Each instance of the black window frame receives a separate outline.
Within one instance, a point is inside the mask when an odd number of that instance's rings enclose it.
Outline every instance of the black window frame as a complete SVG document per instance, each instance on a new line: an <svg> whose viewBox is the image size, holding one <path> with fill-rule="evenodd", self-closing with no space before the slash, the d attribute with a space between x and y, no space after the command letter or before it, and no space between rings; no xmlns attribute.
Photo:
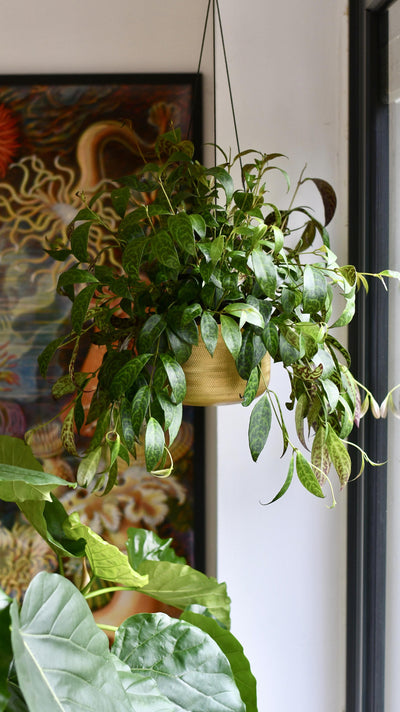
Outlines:
<svg viewBox="0 0 400 712"><path fill-rule="evenodd" d="M389 109L387 98L388 9L395 0L350 0L349 39L350 54L349 85L349 261L361 271L376 272L389 266ZM348 485L347 609L347 655L346 712L384 712L385 696L385 626L387 473L385 464L378 468L367 465L362 477ZM381 284L371 285L368 297L360 293L358 300L358 313L349 332L349 344L354 371L380 400L387 393L388 353L388 296ZM364 448L374 462L387 461L387 423L367 416L358 433L356 442Z"/></svg>

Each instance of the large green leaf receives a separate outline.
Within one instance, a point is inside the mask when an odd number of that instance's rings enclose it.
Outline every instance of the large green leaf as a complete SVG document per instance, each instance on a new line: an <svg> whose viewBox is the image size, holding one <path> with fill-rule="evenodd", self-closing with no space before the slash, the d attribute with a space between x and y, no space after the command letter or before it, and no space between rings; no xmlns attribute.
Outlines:
<svg viewBox="0 0 400 712"><path fill-rule="evenodd" d="M70 483L56 476L44 473L40 464L34 457L29 447L20 439L7 436L0 436L0 498L4 500L18 503L27 500L44 500L51 501L50 492L60 486L76 487L75 483Z"/></svg>
<svg viewBox="0 0 400 712"><path fill-rule="evenodd" d="M73 512L64 522L63 527L65 534L69 537L76 540L85 540L86 544L86 554L92 570L95 575L104 580L114 582L124 586L133 587L141 587L148 582L148 578L146 574L141 574L134 570L130 564L127 556L115 546L109 543L104 540L87 526L81 523L77 512Z"/></svg>
<svg viewBox="0 0 400 712"><path fill-rule="evenodd" d="M69 538L65 533L63 529L63 523L68 517L67 513L60 501L51 493L51 501L43 501L28 500L19 503L19 507L27 519L41 536L58 555L72 557L82 557L85 553L85 542L82 538L78 540Z"/></svg>
<svg viewBox="0 0 400 712"><path fill-rule="evenodd" d="M193 606L184 611L181 616L181 620L185 620L190 623L198 627L209 635L219 646L229 661L235 681L245 706L246 712L257 712L257 704L256 681L251 671L249 662L244 653L242 645L239 642L230 632L223 627L200 606Z"/></svg>
<svg viewBox="0 0 400 712"><path fill-rule="evenodd" d="M140 574L149 576L149 583L141 588L141 592L153 597L162 602L183 609L195 603L207 607L214 616L226 626L230 626L230 600L228 596L225 583L218 583L215 578L209 577L187 565L168 561L159 561L145 560L138 567Z"/></svg>
<svg viewBox="0 0 400 712"><path fill-rule="evenodd" d="M30 712L76 712L83 710L87 712L108 712L112 709L117 709L121 712L131 712L135 709L128 699L111 655L107 636L98 629L86 601L71 582L59 575L41 572L32 580L27 592L19 615L17 602L13 601L11 609L12 625L11 636L19 685L29 705Z"/></svg>
<svg viewBox="0 0 400 712"><path fill-rule="evenodd" d="M235 684L229 662L219 647L209 635L198 628L184 621L173 619L162 613L156 614L138 614L127 619L120 627L116 634L112 651L129 666L132 672L143 677L152 679L156 682L159 692L173 703L175 712L245 712L245 707Z"/></svg>

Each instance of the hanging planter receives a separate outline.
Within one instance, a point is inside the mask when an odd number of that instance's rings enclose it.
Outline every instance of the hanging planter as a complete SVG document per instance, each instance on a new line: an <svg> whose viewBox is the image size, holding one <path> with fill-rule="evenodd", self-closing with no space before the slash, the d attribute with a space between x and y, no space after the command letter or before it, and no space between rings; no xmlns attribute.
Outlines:
<svg viewBox="0 0 400 712"><path fill-rule="evenodd" d="M200 406L223 405L241 402L245 391L247 382L239 376L235 361L224 341L219 326L218 337L214 353L211 357L201 336L198 345L192 347L192 352L189 358L182 366L186 380L186 395L183 402L185 405ZM260 396L265 390L269 382L270 377L271 359L267 352L260 362L261 374L259 385L256 393L256 397Z"/></svg>
<svg viewBox="0 0 400 712"><path fill-rule="evenodd" d="M96 197L86 202L71 225L69 243L48 252L59 260L75 258L75 265L60 275L57 290L71 300L71 334L50 344L39 360L43 376L53 354L66 342L73 345L68 373L53 387L53 395L72 394L72 406L64 420L61 437L66 450L75 453L74 432L86 433L89 424L96 424L89 448L78 469L78 483L86 487L94 479L103 486L94 464L109 456L108 491L118 479L117 457L129 458L144 452L147 471L166 477L173 469L173 444L180 430L183 404L202 405L238 402L252 408L246 433L252 458L256 461L267 442L273 416L282 432L283 452L291 453L287 479L281 493L288 488L295 468L305 488L320 497L332 464L343 487L352 471L346 440L373 398L368 390L363 400L350 369L350 356L332 328L348 325L354 314L357 287L366 284L366 277L350 265L340 266L332 252L326 227L335 213L336 195L327 181L300 176L291 198L278 208L265 184L271 170L279 171L289 190L291 181L279 164L282 154L247 151L210 168L193 159L194 147L175 130L158 137L155 149L158 160L115 183L115 188L101 197L106 213L96 212ZM270 364L268 354L288 371L289 389L283 405L268 386ZM295 198L305 181L311 181L322 199L323 217L319 218ZM95 369L78 369L91 346L103 347L105 356ZM101 265L90 240L93 226L104 231ZM283 409L292 411L300 446L291 443ZM243 186L236 190L231 172L240 166ZM399 277L387 269L378 276ZM90 391L89 413L83 407Z"/></svg>

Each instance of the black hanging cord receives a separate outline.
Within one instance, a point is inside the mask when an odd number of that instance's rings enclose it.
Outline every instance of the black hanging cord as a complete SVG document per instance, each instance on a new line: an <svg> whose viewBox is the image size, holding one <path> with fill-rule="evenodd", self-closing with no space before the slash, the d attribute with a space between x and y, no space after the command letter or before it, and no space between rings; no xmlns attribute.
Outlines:
<svg viewBox="0 0 400 712"><path fill-rule="evenodd" d="M232 89L231 84L222 24L220 9L218 0L208 0L205 22L203 32L198 65L197 70L197 76L200 75L201 64L203 56L206 35L208 26L211 4L212 2L213 30L213 101L214 105L213 110L213 130L214 162L216 164L216 153L217 149L216 144L216 10L217 13L225 66L231 107L234 126L235 136L238 154L240 154L240 148L235 110L234 106ZM239 155L241 174L243 174L243 168L241 158ZM189 127L189 135L192 125L192 118ZM197 89L197 84L193 93L196 95Z"/></svg>

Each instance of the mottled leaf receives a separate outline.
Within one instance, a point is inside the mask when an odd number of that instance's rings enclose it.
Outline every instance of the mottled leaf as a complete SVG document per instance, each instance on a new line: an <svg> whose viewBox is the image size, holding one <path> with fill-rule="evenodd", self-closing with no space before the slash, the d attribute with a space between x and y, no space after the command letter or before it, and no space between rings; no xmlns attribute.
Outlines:
<svg viewBox="0 0 400 712"><path fill-rule="evenodd" d="M324 484L329 473L331 461L326 441L326 431L325 427L321 425L317 430L314 437L311 452L311 464L315 474L320 484Z"/></svg>
<svg viewBox="0 0 400 712"><path fill-rule="evenodd" d="M155 468L160 461L164 453L165 441L164 431L161 426L155 418L151 417L148 421L146 428L145 439L145 453L146 467L149 472L155 469Z"/></svg>
<svg viewBox="0 0 400 712"><path fill-rule="evenodd" d="M207 349L211 356L213 355L217 344L218 338L218 325L214 318L210 312L204 311L201 317L200 324L201 335L204 343ZM233 322L235 325L237 324Z"/></svg>
<svg viewBox="0 0 400 712"><path fill-rule="evenodd" d="M250 451L253 460L256 461L263 449L267 441L271 425L272 415L272 409L267 392L255 405L250 416L248 435Z"/></svg>
<svg viewBox="0 0 400 712"><path fill-rule="evenodd" d="M338 475L342 488L347 484L351 471L351 459L349 454L345 445L329 424L326 442L329 454L329 455Z"/></svg>
<svg viewBox="0 0 400 712"><path fill-rule="evenodd" d="M319 482L312 467L303 455L298 450L296 453L296 470L298 478L305 488L312 494L318 497L325 498Z"/></svg>

